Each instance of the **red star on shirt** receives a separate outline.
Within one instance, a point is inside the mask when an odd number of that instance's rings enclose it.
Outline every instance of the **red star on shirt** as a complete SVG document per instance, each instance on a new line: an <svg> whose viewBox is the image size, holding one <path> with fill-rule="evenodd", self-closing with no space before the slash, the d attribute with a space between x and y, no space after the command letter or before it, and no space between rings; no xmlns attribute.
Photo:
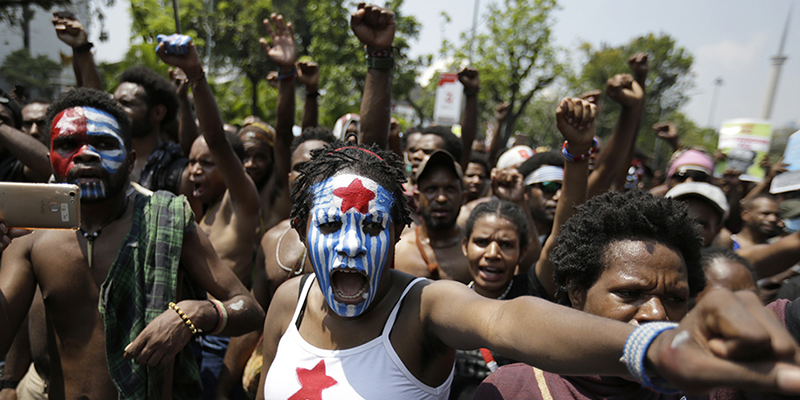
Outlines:
<svg viewBox="0 0 800 400"><path fill-rule="evenodd" d="M333 192L334 195L342 198L341 212L345 212L351 208L356 208L360 213L364 214L368 212L368 203L376 197L375 193L363 186L360 180L356 178L351 182L349 186L336 189Z"/></svg>
<svg viewBox="0 0 800 400"><path fill-rule="evenodd" d="M321 400L322 391L338 383L334 378L326 375L326 369L324 360L320 360L318 364L311 370L300 368L296 368L298 379L302 386L300 390L290 397L288 400Z"/></svg>

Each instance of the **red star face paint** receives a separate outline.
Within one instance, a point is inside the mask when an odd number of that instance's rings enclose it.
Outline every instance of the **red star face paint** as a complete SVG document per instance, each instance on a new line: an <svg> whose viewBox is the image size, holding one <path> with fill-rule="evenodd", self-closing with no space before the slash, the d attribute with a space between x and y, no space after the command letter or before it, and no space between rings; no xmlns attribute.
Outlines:
<svg viewBox="0 0 800 400"><path fill-rule="evenodd" d="M390 247L394 245L391 236L391 211L393 199L390 193L371 179L351 174L341 174L330 178L314 186L312 190L314 198L307 235L310 257L321 289L330 308L340 316L351 317L359 315L367 309L376 296L379 281L386 265Z"/></svg>
<svg viewBox="0 0 800 400"><path fill-rule="evenodd" d="M51 145L50 158L55 175L62 180L79 184L82 189L82 198L87 199L105 198L107 182L103 180L119 174L128 154L121 136L119 124L114 117L104 111L90 107L73 107L62 111L54 118L51 130Z"/></svg>

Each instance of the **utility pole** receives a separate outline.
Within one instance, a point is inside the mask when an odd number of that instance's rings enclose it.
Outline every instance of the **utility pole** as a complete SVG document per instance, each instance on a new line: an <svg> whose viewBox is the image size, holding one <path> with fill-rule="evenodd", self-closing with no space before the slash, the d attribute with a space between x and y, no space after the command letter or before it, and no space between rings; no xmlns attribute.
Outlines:
<svg viewBox="0 0 800 400"><path fill-rule="evenodd" d="M767 88L761 110L761 119L765 120L769 120L771 116L773 104L776 94L779 79L782 66L788 57L783 53L788 32L792 9L790 5L790 7L780 44L778 54L771 58L772 64L768 79Z"/></svg>
<svg viewBox="0 0 800 400"><path fill-rule="evenodd" d="M474 10L473 15L473 21L472 30L469 47L469 51L468 58L471 64L472 61L473 49L476 32L477 23L479 8L479 0L475 0Z"/></svg>
<svg viewBox="0 0 800 400"><path fill-rule="evenodd" d="M707 127L712 128L713 118L715 112L716 104L718 96L718 89L723 85L723 81L721 77L717 77L714 81L714 86L711 103L711 106L707 123Z"/></svg>

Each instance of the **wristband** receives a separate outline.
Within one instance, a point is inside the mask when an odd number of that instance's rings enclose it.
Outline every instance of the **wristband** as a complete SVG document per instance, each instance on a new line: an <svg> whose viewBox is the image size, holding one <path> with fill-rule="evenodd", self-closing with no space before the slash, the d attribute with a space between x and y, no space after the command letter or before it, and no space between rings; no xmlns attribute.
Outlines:
<svg viewBox="0 0 800 400"><path fill-rule="evenodd" d="M375 50L365 47L365 50L367 57L376 58L392 58L393 56L393 50L392 48L386 49Z"/></svg>
<svg viewBox="0 0 800 400"><path fill-rule="evenodd" d="M646 388L662 393L672 394L681 392L662 379L650 380L645 371L645 362L648 348L656 337L664 331L674 329L678 327L678 323L668 322L654 322L641 325L634 330L628 337L624 346L623 355L620 360L626 367L631 375Z"/></svg>
<svg viewBox="0 0 800 400"><path fill-rule="evenodd" d="M3 380L0 380L0 390L3 389L16 389L20 381L20 380L1 379Z"/></svg>
<svg viewBox="0 0 800 400"><path fill-rule="evenodd" d="M306 98L318 98L320 95L319 91L315 91L311 92L306 92Z"/></svg>
<svg viewBox="0 0 800 400"><path fill-rule="evenodd" d="M465 89L464 91L463 91L465 95L470 96L472 96L477 95L480 90L480 87L479 87L474 91L469 91Z"/></svg>
<svg viewBox="0 0 800 400"><path fill-rule="evenodd" d="M277 79L280 81L289 80L293 80L297 74L297 70L295 67L291 72L282 75L279 70Z"/></svg>
<svg viewBox="0 0 800 400"><path fill-rule="evenodd" d="M85 43L75 47L73 47L73 54L79 54L89 52L94 46L95 45L91 42L87 42Z"/></svg>
<svg viewBox="0 0 800 400"><path fill-rule="evenodd" d="M392 69L394 66L394 59L391 57L367 57L367 62L368 68L379 69Z"/></svg>
<svg viewBox="0 0 800 400"><path fill-rule="evenodd" d="M216 309L218 318L216 327L208 334L214 335L218 334L225 329L228 320L228 316L227 311L223 303L218 300L214 299L208 299Z"/></svg>
<svg viewBox="0 0 800 400"><path fill-rule="evenodd" d="M579 162L590 157L595 154L598 146L598 142L597 139L593 139L592 145L589 150L585 153L576 156L569 153L566 148L569 141L565 141L562 147L562 154L566 161L571 162Z"/></svg>
<svg viewBox="0 0 800 400"><path fill-rule="evenodd" d="M197 78L191 79L187 79L186 83L190 84L191 87L194 88L196 84L205 78L205 70L201 69L201 74Z"/></svg>
<svg viewBox="0 0 800 400"><path fill-rule="evenodd" d="M175 311L180 317L194 336L199 333L203 333L202 330L196 328L195 326L189 318L180 308L178 305L173 302L168 302L168 306Z"/></svg>

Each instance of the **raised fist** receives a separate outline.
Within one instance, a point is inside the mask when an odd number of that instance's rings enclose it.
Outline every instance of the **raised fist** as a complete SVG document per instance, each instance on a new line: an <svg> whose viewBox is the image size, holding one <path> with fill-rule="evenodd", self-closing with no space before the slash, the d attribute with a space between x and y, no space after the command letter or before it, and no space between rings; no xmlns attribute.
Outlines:
<svg viewBox="0 0 800 400"><path fill-rule="evenodd" d="M393 12L375 5L363 3L359 3L356 10L351 16L351 28L358 39L371 50L386 50L392 47L396 29L396 24Z"/></svg>

